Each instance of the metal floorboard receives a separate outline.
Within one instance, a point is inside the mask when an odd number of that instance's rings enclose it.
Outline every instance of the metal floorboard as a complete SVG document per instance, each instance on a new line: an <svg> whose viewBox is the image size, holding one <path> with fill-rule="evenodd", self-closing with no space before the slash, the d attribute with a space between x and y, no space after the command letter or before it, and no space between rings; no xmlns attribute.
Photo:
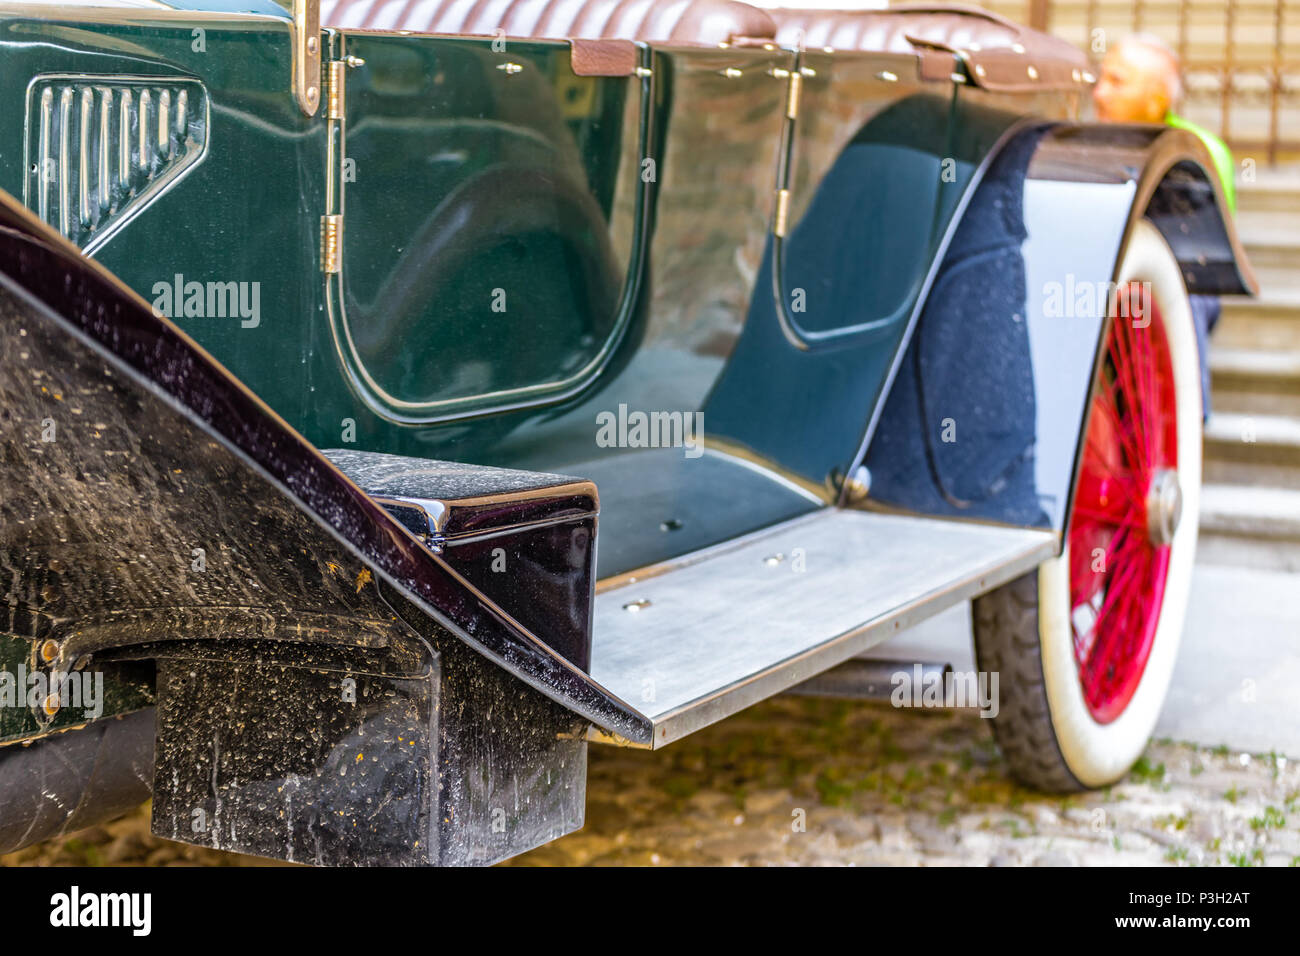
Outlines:
<svg viewBox="0 0 1300 956"><path fill-rule="evenodd" d="M659 747L781 691L866 650L901 629L1024 573L1054 553L1054 537L1047 532L834 509L828 509L748 538L665 573L603 587L596 597L591 676L653 719L655 747Z"/></svg>

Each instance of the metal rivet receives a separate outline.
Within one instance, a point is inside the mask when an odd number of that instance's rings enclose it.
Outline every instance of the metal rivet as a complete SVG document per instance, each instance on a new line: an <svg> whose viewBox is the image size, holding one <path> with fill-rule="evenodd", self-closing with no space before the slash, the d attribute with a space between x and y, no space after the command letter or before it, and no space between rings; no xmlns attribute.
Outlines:
<svg viewBox="0 0 1300 956"><path fill-rule="evenodd" d="M1089 72L1083 72L1083 78L1086 83L1094 83L1096 78L1095 75Z"/></svg>
<svg viewBox="0 0 1300 956"><path fill-rule="evenodd" d="M316 54L318 47L318 39L315 35L307 38L307 42L306 44L308 53L314 55Z"/></svg>
<svg viewBox="0 0 1300 956"><path fill-rule="evenodd" d="M770 555L763 559L763 563L768 566L776 566L783 562L785 558L784 554L780 553L775 553L777 554Z"/></svg>
<svg viewBox="0 0 1300 956"><path fill-rule="evenodd" d="M59 645L57 641L50 639L44 641L40 648L40 656L43 661L48 663L54 660L58 655L59 649Z"/></svg>
<svg viewBox="0 0 1300 956"><path fill-rule="evenodd" d="M882 71L876 74L877 78L886 82L894 82L898 81L898 77L895 73L885 70L887 71Z"/></svg>
<svg viewBox="0 0 1300 956"><path fill-rule="evenodd" d="M1074 82L1080 82L1082 78L1081 70L1075 69L1072 72L1072 78Z"/></svg>
<svg viewBox="0 0 1300 956"><path fill-rule="evenodd" d="M637 613L651 605L651 601L647 599L640 599L623 605L623 609L631 613Z"/></svg>
<svg viewBox="0 0 1300 956"><path fill-rule="evenodd" d="M1032 79L1037 80L1039 77L1039 72L1033 65L1029 65L1026 69L1027 75Z"/></svg>
<svg viewBox="0 0 1300 956"><path fill-rule="evenodd" d="M983 78L986 74L986 69L981 65L975 65L975 71L976 75Z"/></svg>
<svg viewBox="0 0 1300 956"><path fill-rule="evenodd" d="M1022 44L1018 43L1011 44L1011 48L1015 53L1022 54L1026 52L1025 48Z"/></svg>
<svg viewBox="0 0 1300 956"><path fill-rule="evenodd" d="M44 713L48 716L54 716L60 708L59 702L57 694L51 693L45 699L42 706Z"/></svg>

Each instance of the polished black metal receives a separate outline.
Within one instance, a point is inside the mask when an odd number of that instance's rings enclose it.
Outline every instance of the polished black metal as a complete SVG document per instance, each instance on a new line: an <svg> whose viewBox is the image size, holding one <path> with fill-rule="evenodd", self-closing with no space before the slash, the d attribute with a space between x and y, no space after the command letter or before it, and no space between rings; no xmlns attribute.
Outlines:
<svg viewBox="0 0 1300 956"><path fill-rule="evenodd" d="M527 630L401 526L164 319L6 200L0 210L0 272L5 278L5 355L29 355L24 364L4 362L5 390L12 396L4 429L6 493L13 509L27 509L33 521L5 523L2 548L13 567L48 564L59 536L69 539L66 572L55 590L35 593L36 570L11 577L26 589L9 602L67 632L59 650L63 658L186 630L196 637L219 633L330 640L362 646L387 630L391 616L375 605L366 581L383 576L410 594L423 611L497 664L602 726L635 740L650 733L643 717L596 685L578 668ZM42 444L40 423L51 416L76 439ZM193 549L206 549L208 570L201 576L190 572ZM40 522L63 523L52 538L41 532Z"/></svg>
<svg viewBox="0 0 1300 956"><path fill-rule="evenodd" d="M473 585L546 644L585 672L590 662L598 502L595 483L562 476L345 450L326 450L323 454Z"/></svg>

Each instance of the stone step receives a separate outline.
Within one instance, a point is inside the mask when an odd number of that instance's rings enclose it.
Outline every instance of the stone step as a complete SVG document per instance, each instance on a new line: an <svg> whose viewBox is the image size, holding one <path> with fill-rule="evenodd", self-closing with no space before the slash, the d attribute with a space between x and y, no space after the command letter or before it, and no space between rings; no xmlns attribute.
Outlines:
<svg viewBox="0 0 1300 956"><path fill-rule="evenodd" d="M1276 350L1300 350L1300 291L1279 290L1265 286L1260 297L1228 296L1223 297L1223 313L1211 341L1215 348Z"/></svg>
<svg viewBox="0 0 1300 956"><path fill-rule="evenodd" d="M1300 242L1300 210L1269 206L1265 208L1240 208L1240 202L1235 218L1235 225L1239 236L1247 246L1256 234L1270 235L1279 232L1283 237L1290 235Z"/></svg>
<svg viewBox="0 0 1300 956"><path fill-rule="evenodd" d="M1300 466L1292 465L1208 457L1203 462L1203 480L1208 483L1269 487L1300 488Z"/></svg>
<svg viewBox="0 0 1300 956"><path fill-rule="evenodd" d="M1291 571L1300 571L1300 491L1277 487L1208 483L1201 490L1200 531L1197 561Z"/></svg>
<svg viewBox="0 0 1300 956"><path fill-rule="evenodd" d="M1275 265L1257 266L1252 258L1251 262L1258 282L1261 297L1291 301L1300 295L1300 270L1297 266Z"/></svg>
<svg viewBox="0 0 1300 956"><path fill-rule="evenodd" d="M1245 247L1247 256L1257 273L1268 274L1281 272L1283 281L1290 280L1289 284L1300 282L1300 224L1300 214L1289 213L1268 215L1259 213L1245 214L1239 224L1239 237ZM1266 288L1262 274L1260 288ZM1269 286L1277 287L1275 282Z"/></svg>
<svg viewBox="0 0 1300 956"><path fill-rule="evenodd" d="M1212 346L1209 360L1211 373L1212 403L1214 411L1300 418L1300 349L1280 351L1223 347L1216 341Z"/></svg>
<svg viewBox="0 0 1300 956"><path fill-rule="evenodd" d="M1215 410L1204 426L1204 453L1207 463L1225 466L1216 470L1214 481L1227 472L1238 476L1234 480L1249 480L1253 483L1262 483L1265 473L1275 478L1288 476L1293 470L1300 476L1300 419L1282 415L1253 414ZM1300 480L1283 482L1287 486L1300 488Z"/></svg>
<svg viewBox="0 0 1300 956"><path fill-rule="evenodd" d="M1237 182L1237 198L1238 214L1244 216L1256 213L1270 215L1282 213L1300 215L1300 174L1291 169L1279 170L1259 170L1254 182Z"/></svg>
<svg viewBox="0 0 1300 956"><path fill-rule="evenodd" d="M1213 412L1204 429L1204 482L1212 483L1300 489L1300 418L1285 415L1235 411L1225 407L1227 403L1212 395Z"/></svg>
<svg viewBox="0 0 1300 956"><path fill-rule="evenodd" d="M1219 533L1228 533L1260 538L1300 540L1300 490L1280 488L1215 484L1203 485L1201 493L1201 530Z"/></svg>

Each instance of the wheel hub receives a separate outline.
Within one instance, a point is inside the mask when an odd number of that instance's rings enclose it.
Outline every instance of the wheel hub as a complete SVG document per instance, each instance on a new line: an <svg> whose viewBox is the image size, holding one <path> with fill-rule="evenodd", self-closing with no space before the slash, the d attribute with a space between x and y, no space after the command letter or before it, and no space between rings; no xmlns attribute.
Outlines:
<svg viewBox="0 0 1300 956"><path fill-rule="evenodd" d="M1153 475L1146 497L1147 525L1148 538L1153 545L1159 547L1171 544L1182 516L1183 496L1176 472L1172 469L1162 469Z"/></svg>

